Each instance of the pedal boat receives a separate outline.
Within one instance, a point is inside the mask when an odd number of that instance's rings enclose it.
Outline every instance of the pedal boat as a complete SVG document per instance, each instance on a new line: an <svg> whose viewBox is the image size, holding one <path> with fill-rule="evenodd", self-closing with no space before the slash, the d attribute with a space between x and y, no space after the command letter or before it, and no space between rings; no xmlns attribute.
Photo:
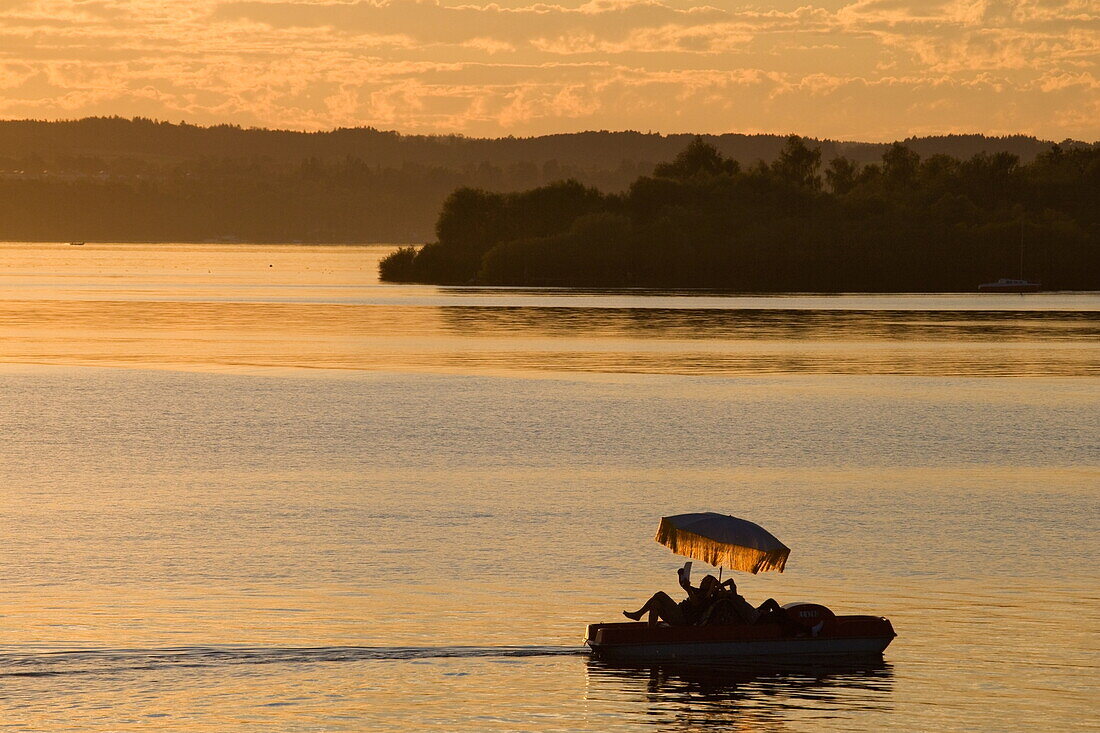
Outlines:
<svg viewBox="0 0 1100 733"><path fill-rule="evenodd" d="M881 655L896 635L890 621L883 617L860 615L837 616L823 605L793 602L784 606L790 616L805 628L797 636L786 633L776 624L747 625L651 626L644 622L606 623L591 624L587 628L585 642L597 659L625 662L695 661L704 660L717 661L800 656L858 656Z"/></svg>

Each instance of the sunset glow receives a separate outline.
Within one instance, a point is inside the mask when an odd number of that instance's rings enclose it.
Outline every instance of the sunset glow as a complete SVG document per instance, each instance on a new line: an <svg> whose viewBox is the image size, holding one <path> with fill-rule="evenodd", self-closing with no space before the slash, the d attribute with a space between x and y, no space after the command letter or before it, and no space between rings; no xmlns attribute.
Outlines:
<svg viewBox="0 0 1100 733"><path fill-rule="evenodd" d="M950 132L1025 133L1056 140L1100 138L1100 11L1093 0L945 0L778 0L756 5L667 0L536 3L514 0L486 4L400 0L371 2L169 0L6 0L0 4L0 117L57 119L97 115L147 116L162 119L306 129L367 125L413 133L528 135L602 128L703 132L789 132L846 139L881 140Z"/></svg>

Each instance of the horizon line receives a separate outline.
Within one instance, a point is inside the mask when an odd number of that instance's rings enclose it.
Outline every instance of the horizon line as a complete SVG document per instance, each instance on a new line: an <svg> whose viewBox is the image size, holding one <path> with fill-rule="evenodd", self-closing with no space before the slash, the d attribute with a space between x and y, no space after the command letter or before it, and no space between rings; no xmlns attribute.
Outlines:
<svg viewBox="0 0 1100 733"><path fill-rule="evenodd" d="M982 132L939 132L920 135L914 134L892 139L864 139L806 135L792 132L747 132L737 131L713 132L666 132L651 130L644 131L632 129L584 129L528 135L477 136L459 132L404 132L394 129L384 129L368 124L352 127L342 126L316 129L247 125L231 122L195 123L184 120L175 121L137 115L128 117L121 115L88 115L74 118L0 118L0 123L30 123L53 124L77 123L92 120L118 120L128 122L148 122L156 124L203 129L234 128L244 131L275 132L308 135L330 134L343 131L369 131L401 137L442 138L455 138L467 140L530 140L549 137L591 134L632 134L665 138L693 136L702 137L721 137L729 135L748 137L773 137L784 138L794 135L806 140L846 144L887 145L908 140L960 137L980 137L990 139L1024 138L1053 144L1076 143L1100 147L1100 139L1092 141L1070 138L1059 141L1025 132L1000 133Z"/></svg>

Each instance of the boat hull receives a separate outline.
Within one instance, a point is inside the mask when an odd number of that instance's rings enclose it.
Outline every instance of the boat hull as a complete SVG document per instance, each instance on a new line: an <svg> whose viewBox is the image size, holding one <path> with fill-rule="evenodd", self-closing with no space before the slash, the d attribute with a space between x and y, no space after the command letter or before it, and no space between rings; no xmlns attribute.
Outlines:
<svg viewBox="0 0 1100 733"><path fill-rule="evenodd" d="M987 283L979 285L979 292L1021 293L1036 293L1041 291L1041 284L1037 283Z"/></svg>
<svg viewBox="0 0 1100 733"><path fill-rule="evenodd" d="M818 656L854 656L881 655L896 635L890 622L886 618L866 616L839 616L825 622L817 632L795 637L785 636L778 626L770 625L755 626L737 625L727 626L676 627L666 626L650 627L644 623L593 624L589 626L585 641L597 658L616 661L685 661Z"/></svg>

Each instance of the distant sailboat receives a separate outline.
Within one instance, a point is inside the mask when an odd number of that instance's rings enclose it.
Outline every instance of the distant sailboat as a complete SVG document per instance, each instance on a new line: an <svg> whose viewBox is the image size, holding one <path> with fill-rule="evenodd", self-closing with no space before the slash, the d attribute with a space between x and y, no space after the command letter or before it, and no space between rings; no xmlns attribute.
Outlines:
<svg viewBox="0 0 1100 733"><path fill-rule="evenodd" d="M1033 282L1023 279L1002 278L995 282L979 284L979 292L997 292L1018 293L1039 292L1041 289L1041 283Z"/></svg>
<svg viewBox="0 0 1100 733"><path fill-rule="evenodd" d="M1032 282L1024 278L1024 249L1023 226L1021 221L1020 235L1019 278L1015 279L1009 278L1001 278L995 282L983 283L978 286L979 292L1026 293L1040 292L1042 283Z"/></svg>

